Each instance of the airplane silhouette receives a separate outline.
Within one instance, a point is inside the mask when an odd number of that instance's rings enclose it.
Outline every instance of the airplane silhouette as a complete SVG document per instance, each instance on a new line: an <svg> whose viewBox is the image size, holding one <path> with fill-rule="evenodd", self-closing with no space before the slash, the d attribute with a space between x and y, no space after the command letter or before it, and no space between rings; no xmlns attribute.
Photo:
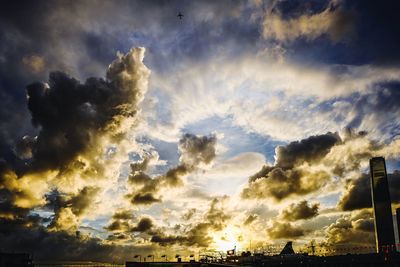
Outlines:
<svg viewBox="0 0 400 267"><path fill-rule="evenodd" d="M182 14L180 13L182 12L179 12L177 16L178 17L180 18L178 19L183 19L181 18L185 16Z"/></svg>

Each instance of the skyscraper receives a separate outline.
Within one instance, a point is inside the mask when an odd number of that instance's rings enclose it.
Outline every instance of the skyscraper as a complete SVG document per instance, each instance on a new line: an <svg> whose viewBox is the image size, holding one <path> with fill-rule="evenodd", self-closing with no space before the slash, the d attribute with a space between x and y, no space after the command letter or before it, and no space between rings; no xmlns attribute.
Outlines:
<svg viewBox="0 0 400 267"><path fill-rule="evenodd" d="M397 228L398 232L399 244L400 242L400 208L397 208L396 211L396 216Z"/></svg>
<svg viewBox="0 0 400 267"><path fill-rule="evenodd" d="M391 249L392 246L395 245L394 232L393 221L391 207L391 202L388 184L385 160L383 157L375 157L370 160L370 172L371 180L372 196L374 212L375 231L376 239L377 252L385 251L387 249Z"/></svg>

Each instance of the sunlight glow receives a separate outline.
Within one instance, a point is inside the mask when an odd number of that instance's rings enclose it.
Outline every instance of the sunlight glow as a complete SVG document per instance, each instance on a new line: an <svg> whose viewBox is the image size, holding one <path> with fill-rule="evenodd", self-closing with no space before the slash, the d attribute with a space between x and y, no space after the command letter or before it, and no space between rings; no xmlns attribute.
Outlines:
<svg viewBox="0 0 400 267"><path fill-rule="evenodd" d="M231 250L235 248L236 246L236 251L238 251L242 250L242 242L241 237L242 235L240 229L237 228L232 226L227 226L224 230L219 232L215 234L213 238L214 238L215 246L216 250L225 252L225 254L227 250Z"/></svg>

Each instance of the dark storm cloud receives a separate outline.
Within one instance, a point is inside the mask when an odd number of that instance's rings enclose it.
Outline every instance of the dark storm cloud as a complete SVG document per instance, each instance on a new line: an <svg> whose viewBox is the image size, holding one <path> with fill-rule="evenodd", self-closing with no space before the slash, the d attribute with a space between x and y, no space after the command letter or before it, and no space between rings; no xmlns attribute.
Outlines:
<svg viewBox="0 0 400 267"><path fill-rule="evenodd" d="M132 46L146 46L151 52L148 61L152 68L157 68L161 71L179 65L181 61L190 59L205 60L213 55L213 51L219 50L230 54L242 52L245 45L247 49L252 49L259 38L259 29L257 23L248 23L256 9L252 5L241 2L223 1L184 2L184 20L179 20L176 16L177 10L182 9L182 3L178 1L171 1L167 3L160 1L122 1L118 3L95 1L97 2L75 1L71 3L64 1L36 1L28 4L22 1L14 1L4 5L0 14L0 20L1 26L14 35L3 43L15 56L21 55L40 54L51 64L50 68L77 71L84 76L89 75L99 75L101 71L98 66L107 64L114 56L117 51L123 51ZM12 46L12 41L18 37L17 46ZM41 14L41 19L37 20L37 14ZM240 48L237 44L236 40L240 40Z"/></svg>
<svg viewBox="0 0 400 267"><path fill-rule="evenodd" d="M26 84L32 81L44 78L43 68L37 64L40 60L44 60L40 56L41 49L39 48L40 38L39 36L40 32L33 26L42 24L44 20L38 20L35 15L43 11L48 10L45 3L22 3L11 2L3 4L0 13L0 58L2 58L0 64L0 157L6 160L14 168L21 164L12 155L12 148L17 139L28 133L32 132L30 125L28 112L26 108L26 95L25 88ZM22 33L26 30L26 34Z"/></svg>
<svg viewBox="0 0 400 267"><path fill-rule="evenodd" d="M351 180L347 180L345 190L337 206L342 210L346 211L362 209L367 208L372 208L371 186L370 181L370 174L362 174L357 179ZM400 171L396 170L394 172L388 175L389 190L392 203L400 203Z"/></svg>
<svg viewBox="0 0 400 267"><path fill-rule="evenodd" d="M10 163L12 158L14 165L21 165L11 149L17 138L27 135L35 136L36 131L30 127L25 106L25 85L33 80L44 80L49 70L57 69L81 78L94 75L103 75L103 69L114 57L117 51L125 51L132 46L147 46L151 52L147 60L150 65L164 71L167 67L179 65L183 59L193 58L204 60L218 48L235 53L243 50L238 48L227 49L235 44L232 40L240 40L241 45L247 44L250 48L257 40L259 35L257 25L249 24L247 19L241 20L242 16L248 18L252 15L252 6L229 1L221 2L185 2L185 22L176 18L176 11L181 6L180 2L172 1L167 4L162 2L124 1L117 4L110 2L97 2L75 1L71 3L63 1L38 1L27 3L23 1L13 1L3 5L0 11L0 58L0 73L2 78L0 84L0 144L1 150L0 155ZM40 19L36 18L40 13Z"/></svg>
<svg viewBox="0 0 400 267"><path fill-rule="evenodd" d="M278 146L276 150L276 166L284 169L288 169L292 168L296 165L300 165L304 162L312 163L318 161L326 155L335 144L336 144L342 141L337 133L328 133L323 135L311 136L307 138L300 141L292 142L285 146Z"/></svg>
<svg viewBox="0 0 400 267"><path fill-rule="evenodd" d="M283 222L283 223L275 221L273 221L273 225L269 228L267 230L268 235L272 238L275 239L286 239L297 238L303 236L306 232L302 229L292 225L291 223Z"/></svg>
<svg viewBox="0 0 400 267"><path fill-rule="evenodd" d="M353 210L367 208L371 208L372 206L371 190L370 179L368 174L362 174L360 177L354 180L347 180L345 190L343 195L338 204L339 208L342 210Z"/></svg>
<svg viewBox="0 0 400 267"><path fill-rule="evenodd" d="M131 120L136 118L138 106L147 88L146 84L149 73L148 69L142 63L144 50L137 48L121 56L110 65L107 71L107 79L90 78L83 84L61 72L51 72L48 84L42 83L34 83L27 87L28 107L31 113L33 125L39 128L39 133L37 137L25 136L15 148L15 152L22 158L28 158L22 168L13 169L15 164L2 161L1 180L1 189L3 193L2 209L10 212L13 208L17 213L23 209L29 209L42 206L44 201L44 195L52 189L48 188L48 181L55 178L44 172L51 170L58 171L56 177L57 182L67 181L72 187L67 189L78 193L58 193L64 192L66 188L57 188L48 195L47 207L51 207L55 214L48 227L62 230L63 227L76 228L81 216L86 212L100 189L96 187L75 184L74 173L82 179L94 179L103 178L104 160L100 164L101 158L106 151L102 142L107 141L117 146L128 129L133 126ZM9 214L9 218L14 216Z"/></svg>
<svg viewBox="0 0 400 267"><path fill-rule="evenodd" d="M281 217L287 221L293 221L312 218L318 215L319 203L317 203L310 205L309 204L306 200L305 200L296 204L294 203L290 205L285 209L281 212Z"/></svg>
<svg viewBox="0 0 400 267"><path fill-rule="evenodd" d="M143 93L140 77L130 77L126 80L120 75L125 70L136 76L142 75L141 70L135 69L139 59L137 53L144 53L133 49L129 54L111 64L107 72L107 80L90 78L83 84L61 72L54 72L50 73L48 84L40 83L31 84L27 88L28 106L32 116L33 125L40 128L40 132L31 147L32 155L31 168L35 170L59 169L64 168L74 161L78 155L89 153L93 148L98 146L99 138L108 134L113 142L119 142L125 134L117 129L123 122L121 118L135 117L137 105L141 100ZM56 151L63 151L57 154Z"/></svg>
<svg viewBox="0 0 400 267"><path fill-rule="evenodd" d="M118 128L121 117L131 119L136 117L138 92L123 92L125 80L121 77L131 73L132 65L123 59L112 64L115 69L109 69L106 79L91 78L82 83L77 80L87 77L103 75L103 67L108 64L118 50L125 51L133 45L142 44L150 47L151 53L147 61L162 70L181 62L184 57L203 61L217 49L230 53L247 52L233 45L237 39L251 47L258 39L258 26L246 23L252 14L251 10L241 3L208 1L201 4L190 2L185 9L185 24L176 19L177 2L160 2L126 1L118 3L76 1L72 2L56 1L50 3L46 1L25 2L13 1L3 5L0 11L0 125L0 158L5 160L10 173L17 172L20 178L9 174L6 183L1 183L1 212L19 220L24 227L33 224L25 221L32 207L42 206L36 198L36 202L29 201L36 196L9 184L29 183L34 191L38 189L24 174L35 175L37 171L56 170L58 174L55 183L70 177L71 172L78 172L77 176L82 180L103 177L104 171L109 165L96 161L103 156L101 141L114 145L124 138L124 131ZM60 259L72 254L71 259L107 260L115 259L130 250L126 247L118 247L102 244L99 239L80 238L61 231L49 233L45 228L19 228L11 236L0 235L0 242L11 249L33 251L38 257ZM90 189L68 179L76 193L63 193L61 188L49 194L50 187L40 197L48 193L47 207L56 212L53 221L61 222L61 218L80 217L90 209L90 203L96 194ZM193 165L185 164L172 169L167 173L163 185L180 185L180 176L192 170ZM54 69L62 72L51 72L48 84L34 83L28 87L28 103L35 129L30 125L28 111L25 107L26 97L25 85L33 81L45 81L48 71ZM200 148L198 158L190 158L208 164L214 155L207 145L205 149ZM131 197L137 201L153 201L159 198L150 191L137 194ZM135 87L135 81L142 81L139 74L126 83L126 87ZM34 178L46 183L45 174ZM143 176L137 184L146 183L148 177ZM21 208L21 203L29 203L29 208ZM24 246L17 247L20 240ZM122 214L120 219L129 217ZM207 225L198 229L212 227Z"/></svg>
<svg viewBox="0 0 400 267"><path fill-rule="evenodd" d="M276 162L274 166L263 166L259 172L249 178L249 186L242 191L242 197L250 199L259 198L259 199L268 198L272 198L278 201L282 200L292 195L305 195L321 188L329 178L329 174L322 170L314 171L310 171L297 168L304 163L312 164L317 163L328 153L334 145L341 143L341 140L338 134L329 132L327 134L309 137L300 141L292 142L285 146L280 146L276 148Z"/></svg>
<svg viewBox="0 0 400 267"><path fill-rule="evenodd" d="M372 216L369 218L361 218L354 221L353 222L352 224L354 229L357 230L364 232L375 233L375 230L374 221L372 217Z"/></svg>
<svg viewBox="0 0 400 267"><path fill-rule="evenodd" d="M74 38L64 31L73 27L63 27L55 28L53 23L48 23L53 13L61 2L51 3L44 1L31 2L13 1L2 5L0 12L0 58L0 74L1 78L0 87L0 158L4 159L15 169L20 169L23 165L12 153L14 144L18 144L18 138L28 134L34 136L37 131L32 128L29 121L29 114L26 108L26 95L25 86L33 80L41 80L45 79L49 69L66 69L65 65L69 65L65 59L72 56L63 57L66 51L57 50L61 44L67 43L72 44ZM75 47L76 52L81 51ZM41 14L39 20L37 14Z"/></svg>
<svg viewBox="0 0 400 267"><path fill-rule="evenodd" d="M149 70L142 64L144 49L132 49L128 54L119 56L108 68L106 79L90 78L83 84L62 72L51 72L48 84L35 82L27 87L28 105L34 126L38 127L38 137L25 136L13 149L16 154L24 160L23 170L2 154L0 162L0 244L11 251L24 251L34 253L38 259L65 259L67 255L78 260L90 259L95 260L103 259L107 261L127 256L125 248L121 248L119 253L116 246L103 244L101 240L80 235L71 235L79 227L80 221L88 213L101 189L92 185L86 185L85 180L102 178L104 165L108 161L103 159L106 148L109 144L118 145L128 129L132 128L141 101L146 90ZM51 210L55 214L47 218L42 218L35 214L34 208ZM68 188L59 187L57 183L67 182ZM75 176L81 179L81 183L76 183ZM50 175L49 170L57 171ZM106 156L112 159L112 154Z"/></svg>
<svg viewBox="0 0 400 267"><path fill-rule="evenodd" d="M178 165L169 169L165 174L157 176L153 178L144 172L147 170L149 158L142 161L131 164L131 172L128 179L129 183L134 187L134 192L127 195L133 205L149 205L157 202L161 202L161 198L156 196L161 189L167 187L178 187L183 185L182 177L193 171L201 164L209 164L216 156L215 152L216 138L214 135L206 136L198 136L190 134L185 134L179 141L178 147L181 154Z"/></svg>

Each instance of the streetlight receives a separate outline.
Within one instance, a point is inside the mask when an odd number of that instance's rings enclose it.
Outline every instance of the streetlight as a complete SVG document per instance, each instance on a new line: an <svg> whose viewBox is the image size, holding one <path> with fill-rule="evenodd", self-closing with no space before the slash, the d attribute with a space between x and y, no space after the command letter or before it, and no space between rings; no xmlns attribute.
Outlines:
<svg viewBox="0 0 400 267"><path fill-rule="evenodd" d="M135 255L134 258L138 258L139 256L139 262L141 262L141 255Z"/></svg>
<svg viewBox="0 0 400 267"><path fill-rule="evenodd" d="M166 256L165 254L160 257L165 258L165 259L168 263L167 256L167 254Z"/></svg>

